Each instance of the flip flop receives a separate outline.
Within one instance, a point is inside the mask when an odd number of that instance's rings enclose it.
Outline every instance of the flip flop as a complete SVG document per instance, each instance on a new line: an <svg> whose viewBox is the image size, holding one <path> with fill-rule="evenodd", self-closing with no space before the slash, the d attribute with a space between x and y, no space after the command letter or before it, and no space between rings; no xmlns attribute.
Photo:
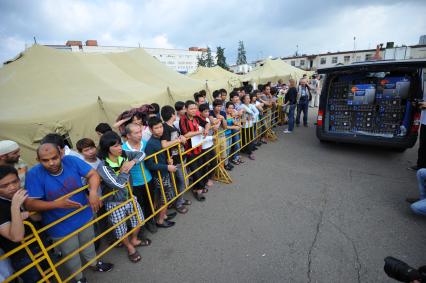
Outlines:
<svg viewBox="0 0 426 283"><path fill-rule="evenodd" d="M202 193L193 192L194 198L199 201L201 201L199 202L205 201L205 196L202 195Z"/></svg>
<svg viewBox="0 0 426 283"><path fill-rule="evenodd" d="M128 254L128 257L131 262L136 263L140 261L141 259L141 257L138 251L137 250L132 254Z"/></svg>

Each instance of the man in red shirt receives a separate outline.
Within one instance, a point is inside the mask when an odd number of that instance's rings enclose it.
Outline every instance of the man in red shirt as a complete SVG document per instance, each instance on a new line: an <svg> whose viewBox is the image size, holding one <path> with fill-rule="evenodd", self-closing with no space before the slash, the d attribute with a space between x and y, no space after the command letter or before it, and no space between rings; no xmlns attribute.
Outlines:
<svg viewBox="0 0 426 283"><path fill-rule="evenodd" d="M190 149L192 150L187 153L187 163L191 163L188 166L193 174L191 175L193 180L191 184L194 196L198 201L204 201L205 199L203 192L205 192L206 178L202 178L205 173L204 167L200 169L198 168L203 165L200 158L196 159L202 152L201 144L197 145L192 143L191 139L196 136L201 135L206 136L209 130L210 126L207 122L203 120L197 115L198 107L194 101L188 100L185 104L187 110L185 115L181 117L179 125L182 134L187 140L184 146L185 150L186 151ZM204 132L201 128L200 127L204 128ZM192 160L197 159L194 161Z"/></svg>

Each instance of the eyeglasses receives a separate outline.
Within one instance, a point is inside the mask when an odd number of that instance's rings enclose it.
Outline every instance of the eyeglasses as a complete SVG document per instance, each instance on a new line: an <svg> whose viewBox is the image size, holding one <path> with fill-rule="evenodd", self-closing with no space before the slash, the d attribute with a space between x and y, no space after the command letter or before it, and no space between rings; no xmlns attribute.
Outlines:
<svg viewBox="0 0 426 283"><path fill-rule="evenodd" d="M16 179L10 182L4 184L0 184L0 189L5 189L12 185L17 185L21 182L20 181L17 177Z"/></svg>

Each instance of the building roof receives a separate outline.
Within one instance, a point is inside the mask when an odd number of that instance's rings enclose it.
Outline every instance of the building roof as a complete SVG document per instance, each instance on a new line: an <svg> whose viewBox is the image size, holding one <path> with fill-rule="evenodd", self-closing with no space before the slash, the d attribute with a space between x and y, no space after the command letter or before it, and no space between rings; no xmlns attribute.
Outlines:
<svg viewBox="0 0 426 283"><path fill-rule="evenodd" d="M280 58L284 60L287 59L299 59L309 57L325 56L334 55L349 54L367 52L374 52L377 50L375 49L361 49L363 50L347 51L330 52L317 54L306 55L306 54L298 56L294 56L282 57ZM426 47L426 45L411 45L413 46L408 46L406 47L415 48L419 48ZM386 48L381 48L380 51L382 51L386 50ZM397 48L399 47L395 47L393 48Z"/></svg>
<svg viewBox="0 0 426 283"><path fill-rule="evenodd" d="M355 62L351 64L335 66L331 67L321 68L317 69L318 73L328 73L336 71L343 71L355 69L361 69L375 67L391 66L412 67L426 67L426 59L406 59L402 60L376 60L359 62Z"/></svg>

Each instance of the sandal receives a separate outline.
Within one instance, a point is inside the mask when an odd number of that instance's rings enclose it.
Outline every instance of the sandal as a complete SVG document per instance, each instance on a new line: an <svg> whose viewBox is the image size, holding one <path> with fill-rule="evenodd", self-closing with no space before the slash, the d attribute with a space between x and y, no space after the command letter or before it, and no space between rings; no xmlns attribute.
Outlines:
<svg viewBox="0 0 426 283"><path fill-rule="evenodd" d="M136 263L141 260L141 257L138 251L137 250L132 254L128 254L128 257L131 262Z"/></svg>
<svg viewBox="0 0 426 283"><path fill-rule="evenodd" d="M194 191L193 194L195 199L201 202L204 201L205 201L205 197L202 193L198 193Z"/></svg>
<svg viewBox="0 0 426 283"><path fill-rule="evenodd" d="M235 165L239 165L241 163L237 160L231 160L230 162Z"/></svg>
<svg viewBox="0 0 426 283"><path fill-rule="evenodd" d="M189 200L187 200L185 199L183 203L183 205L190 205L193 203Z"/></svg>
<svg viewBox="0 0 426 283"><path fill-rule="evenodd" d="M208 188L204 188L203 190L202 188L202 192L203 194L208 193Z"/></svg>
<svg viewBox="0 0 426 283"><path fill-rule="evenodd" d="M237 160L239 161L238 162L241 164L245 163L246 162L241 159L241 158Z"/></svg>
<svg viewBox="0 0 426 283"><path fill-rule="evenodd" d="M146 238L144 239L140 239L140 243L136 245L132 245L136 248L137 247L150 246L152 242L150 239Z"/></svg>
<svg viewBox="0 0 426 283"><path fill-rule="evenodd" d="M182 206L178 208L176 208L176 211L181 214L186 214L188 212L188 208L184 207L186 206Z"/></svg>

